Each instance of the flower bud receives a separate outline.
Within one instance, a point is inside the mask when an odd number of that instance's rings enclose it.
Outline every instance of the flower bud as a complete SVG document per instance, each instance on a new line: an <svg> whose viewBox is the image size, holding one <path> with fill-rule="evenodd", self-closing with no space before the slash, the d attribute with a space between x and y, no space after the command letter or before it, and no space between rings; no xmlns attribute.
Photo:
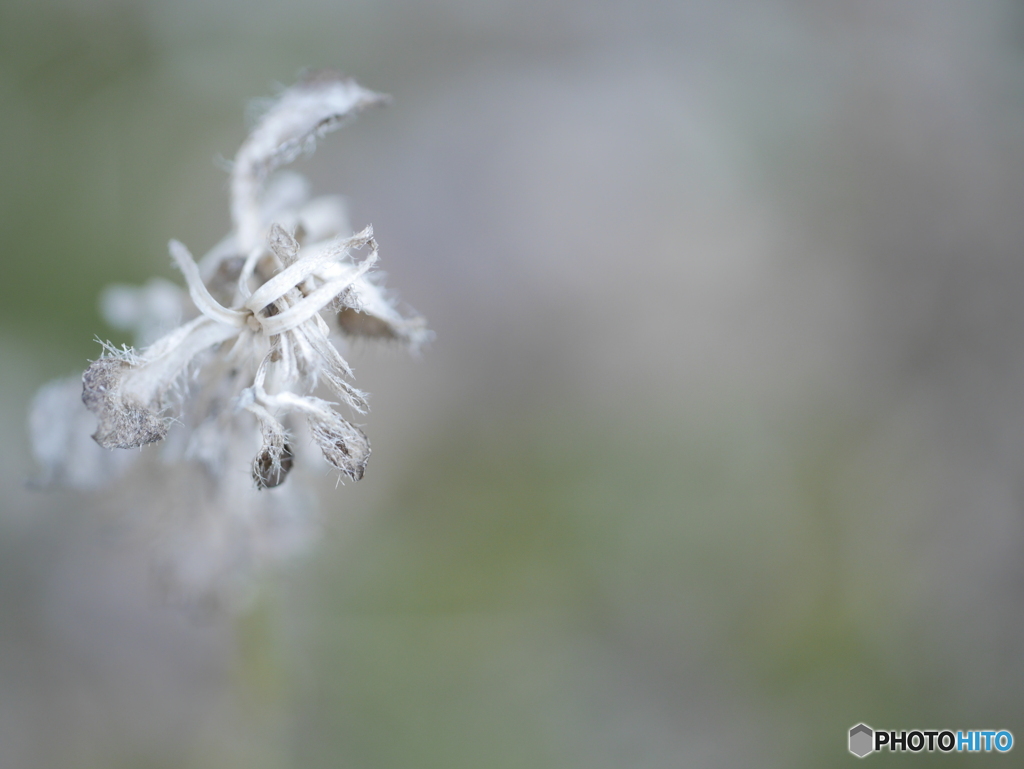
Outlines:
<svg viewBox="0 0 1024 769"><path fill-rule="evenodd" d="M313 417L309 418L309 425L314 439L321 449L324 456L330 464L355 481L362 479L371 451L368 439L362 430L335 414L328 419Z"/></svg>
<svg viewBox="0 0 1024 769"><path fill-rule="evenodd" d="M291 448L287 443L280 446L269 445L265 444L253 462L253 477L257 487L262 490L276 487L283 483L293 465L293 453Z"/></svg>

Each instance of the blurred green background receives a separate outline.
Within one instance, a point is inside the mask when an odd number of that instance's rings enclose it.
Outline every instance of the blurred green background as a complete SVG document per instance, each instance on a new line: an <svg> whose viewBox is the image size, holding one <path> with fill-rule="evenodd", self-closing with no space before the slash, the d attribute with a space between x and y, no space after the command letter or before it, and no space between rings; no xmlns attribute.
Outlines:
<svg viewBox="0 0 1024 769"><path fill-rule="evenodd" d="M861 720L877 728L1008 729L1024 740L1024 260L1024 12L1010 0L851 1L485 0L242 3L238 0L5 0L0 6L0 215L4 276L0 318L0 767L817 767L847 765L846 731ZM366 346L352 351L359 386L373 394L371 468L361 484L321 488L325 535L309 557L265 578L257 600L241 614L198 615L163 605L146 580L145 555L109 521L104 493L31 492L25 413L34 389L99 354L94 336L129 341L101 322L96 301L103 286L163 276L180 283L165 250L173 236L201 254L228 230L226 174L218 165L245 137L245 106L308 67L333 66L396 98L391 108L367 114L297 165L318 192L350 195L353 225L374 224L391 283L438 334L420 362ZM947 766L1013 761L1010 756L922 756ZM902 766L908 755L869 756L876 766Z"/></svg>

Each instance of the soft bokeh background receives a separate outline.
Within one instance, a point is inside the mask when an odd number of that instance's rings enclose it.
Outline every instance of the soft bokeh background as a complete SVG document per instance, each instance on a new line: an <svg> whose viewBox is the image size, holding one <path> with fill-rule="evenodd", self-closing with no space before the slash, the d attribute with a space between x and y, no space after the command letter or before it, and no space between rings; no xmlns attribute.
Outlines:
<svg viewBox="0 0 1024 769"><path fill-rule="evenodd" d="M1007 728L1024 740L1024 9L1010 0L738 0L316 1L5 0L0 6L0 226L4 267L0 311L0 767L815 767L847 765L846 730L860 720L881 728ZM199 614L163 605L146 580L146 554L102 514L104 495L30 492L25 410L33 391L51 377L79 371L98 351L94 335L126 341L101 322L95 300L105 284L176 276L165 250L172 236L201 253L227 231L226 175L216 164L242 141L245 105L309 66L334 66L395 97L393 107L366 115L298 165L319 191L349 194L354 225L374 224L391 285L430 320L438 339L419 362L368 347L353 351L359 385L373 394L373 459L365 481L324 493L325 537L310 557L269 578L243 614ZM893 767L909 758L882 754L868 760Z"/></svg>

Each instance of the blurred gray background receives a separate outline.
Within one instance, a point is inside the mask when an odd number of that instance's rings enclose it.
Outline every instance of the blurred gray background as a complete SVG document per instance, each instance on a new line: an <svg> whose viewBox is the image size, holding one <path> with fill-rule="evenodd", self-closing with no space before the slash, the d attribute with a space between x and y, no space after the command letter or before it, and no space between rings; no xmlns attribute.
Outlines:
<svg viewBox="0 0 1024 769"><path fill-rule="evenodd" d="M805 0L317 1L4 0L0 7L0 225L4 269L0 332L0 767L445 767L817 767L849 764L845 732L860 720L879 728L1009 729L1024 740L1024 215L1024 7L1008 0ZM420 361L359 345L350 358L375 407L365 422L375 450L365 481L322 491L325 535L310 556L269 577L244 613L197 614L163 605L146 581L145 553L104 514L104 493L31 492L25 410L34 390L50 378L79 371L100 352L94 336L128 341L101 321L96 300L104 285L163 276L180 283L165 250L173 236L201 254L228 230L226 175L215 161L231 157L245 134L245 106L309 67L334 66L394 98L391 108L369 113L296 165L317 191L349 195L353 225L374 224L391 287L428 318L438 337ZM903 765L907 756L879 755L875 766Z"/></svg>

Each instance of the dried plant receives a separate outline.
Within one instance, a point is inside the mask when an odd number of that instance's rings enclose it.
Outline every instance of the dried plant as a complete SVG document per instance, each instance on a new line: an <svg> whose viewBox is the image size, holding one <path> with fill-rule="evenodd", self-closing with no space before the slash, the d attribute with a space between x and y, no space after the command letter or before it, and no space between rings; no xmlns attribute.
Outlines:
<svg viewBox="0 0 1024 769"><path fill-rule="evenodd" d="M113 325L135 331L138 349L104 344L104 351L79 380L50 383L37 394L29 420L34 452L44 469L44 482L97 488L126 473L158 479L164 497L146 503L164 507L159 542L172 544L157 558L172 583L189 593L222 591L226 582L244 581L257 565L293 550L308 534L308 495L286 482L311 441L343 479L361 480L371 453L366 435L335 408L340 404L361 415L367 408L366 395L351 384L352 372L333 340L341 336L394 340L415 351L430 337L422 318L402 314L374 271L379 251L371 227L352 234L339 197L307 198L305 180L277 169L313 149L316 140L386 98L334 73L320 72L286 90L266 108L235 157L230 175L232 232L197 263L182 242L170 241L170 255L184 276L188 294L163 280L141 288L112 287L103 298L104 313ZM138 467L141 452L122 452L158 442L164 443L155 471ZM99 421L92 437L105 454L81 438L92 421L85 408ZM158 337L174 316L190 318Z"/></svg>

